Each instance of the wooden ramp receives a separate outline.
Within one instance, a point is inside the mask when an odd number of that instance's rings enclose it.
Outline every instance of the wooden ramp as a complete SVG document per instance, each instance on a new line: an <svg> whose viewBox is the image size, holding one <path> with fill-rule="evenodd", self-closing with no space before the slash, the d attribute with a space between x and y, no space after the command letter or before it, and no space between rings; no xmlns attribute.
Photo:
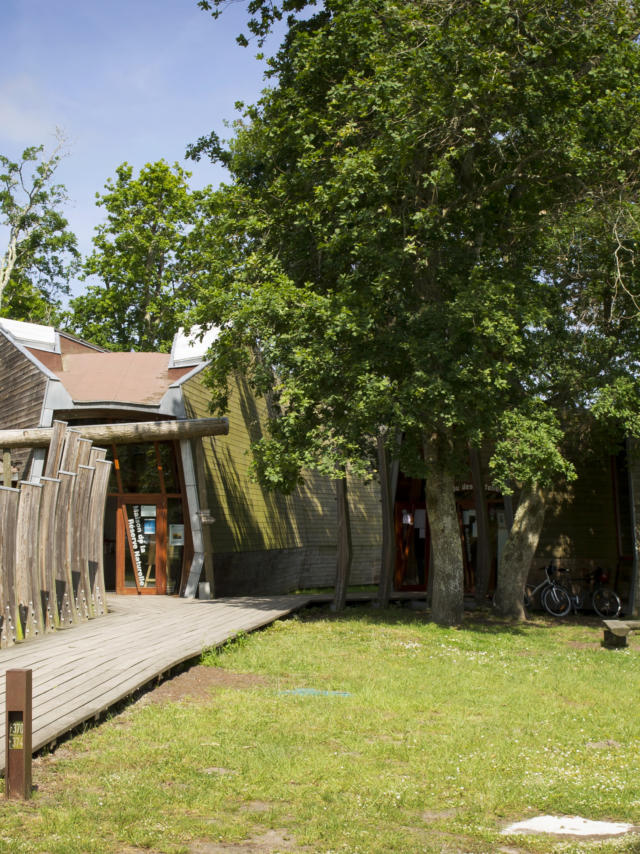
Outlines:
<svg viewBox="0 0 640 854"><path fill-rule="evenodd" d="M25 643L0 651L0 770L4 770L5 710L5 673L7 669L30 668L33 672L33 751L42 748L82 723L98 717L105 710L176 665L199 655L206 648L220 645L241 632L251 632L303 607L312 600L312 596L290 595L286 596L229 598L206 601L157 596L108 596L108 615L54 633L40 640Z"/></svg>

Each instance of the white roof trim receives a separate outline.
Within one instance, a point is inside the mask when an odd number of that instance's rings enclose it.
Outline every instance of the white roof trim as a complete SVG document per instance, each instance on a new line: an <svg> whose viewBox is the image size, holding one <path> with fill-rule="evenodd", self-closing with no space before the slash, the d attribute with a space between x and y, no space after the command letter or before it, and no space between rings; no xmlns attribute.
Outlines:
<svg viewBox="0 0 640 854"><path fill-rule="evenodd" d="M200 326L194 326L187 332L184 328L180 327L173 340L169 363L169 368L195 366L206 360L206 355L209 349L218 336L219 328L214 326L205 330Z"/></svg>
<svg viewBox="0 0 640 854"><path fill-rule="evenodd" d="M49 379L60 382L60 378L39 361L38 358L29 351L24 344L19 341L7 330L0 325L0 333L27 359L32 363Z"/></svg>
<svg viewBox="0 0 640 854"><path fill-rule="evenodd" d="M0 318L0 328L9 333L13 338L24 346L48 352L60 353L60 343L58 335L53 327L4 318Z"/></svg>

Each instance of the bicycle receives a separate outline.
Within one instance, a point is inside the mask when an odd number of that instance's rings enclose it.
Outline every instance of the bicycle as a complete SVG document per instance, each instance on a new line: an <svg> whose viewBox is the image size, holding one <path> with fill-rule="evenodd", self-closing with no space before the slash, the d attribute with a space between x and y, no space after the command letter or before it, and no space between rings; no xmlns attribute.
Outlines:
<svg viewBox="0 0 640 854"><path fill-rule="evenodd" d="M576 580L578 588L574 591L574 582L568 577L568 591L572 601L572 606L575 612L585 607L584 584L588 584L587 596L590 597L590 604L595 613L604 619L614 619L619 615L622 609L622 601L616 592L610 588L605 586L608 580L608 572L601 567L597 568Z"/></svg>
<svg viewBox="0 0 640 854"><path fill-rule="evenodd" d="M531 608L536 596L540 597L539 602L548 613L555 617L564 617L572 610L572 600L567 589L556 580L557 573L567 571L556 567L551 562L544 568L545 578L535 588L530 585L525 586L524 602L525 608Z"/></svg>

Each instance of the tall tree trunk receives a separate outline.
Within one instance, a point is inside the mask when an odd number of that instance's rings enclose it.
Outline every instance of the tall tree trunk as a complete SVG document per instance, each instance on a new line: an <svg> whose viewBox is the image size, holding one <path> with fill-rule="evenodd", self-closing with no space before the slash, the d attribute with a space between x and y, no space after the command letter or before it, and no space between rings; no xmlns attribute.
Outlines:
<svg viewBox="0 0 640 854"><path fill-rule="evenodd" d="M503 617L521 621L527 619L523 603L524 591L532 560L537 547L544 520L546 508L546 494L539 486L523 485L518 506L508 539L503 550L498 571L498 581L494 602L495 610Z"/></svg>
<svg viewBox="0 0 640 854"><path fill-rule="evenodd" d="M340 611L344 609L346 601L346 594L349 581L352 559L352 548L346 470L344 476L340 479L335 481L336 486L337 512L337 553L336 578L333 602L331 606L331 611Z"/></svg>
<svg viewBox="0 0 640 854"><path fill-rule="evenodd" d="M425 458L430 469L426 481L426 499L434 561L433 572L432 607L432 619L442 625L457 625L462 621L464 605L463 600L463 562L459 526L454 495L454 477L448 468L436 441L425 440Z"/></svg>
<svg viewBox="0 0 640 854"><path fill-rule="evenodd" d="M4 291L11 277L17 258L18 236L17 232L12 228L10 232L9 243L4 256L0 262L0 306L2 303L2 299Z"/></svg>
<svg viewBox="0 0 640 854"><path fill-rule="evenodd" d="M477 541L475 583L475 597L477 606L484 606L486 601L491 563L490 550L489 518L484 483L484 479L479 451L472 447L470 451L470 458L477 527Z"/></svg>
<svg viewBox="0 0 640 854"><path fill-rule="evenodd" d="M396 550L394 516L394 504L398 475L398 464L395 460L390 466L389 454L385 447L383 436L379 436L377 444L378 464L381 498L382 534L381 564L378 591L378 605L383 608L388 607L392 588L395 565Z"/></svg>

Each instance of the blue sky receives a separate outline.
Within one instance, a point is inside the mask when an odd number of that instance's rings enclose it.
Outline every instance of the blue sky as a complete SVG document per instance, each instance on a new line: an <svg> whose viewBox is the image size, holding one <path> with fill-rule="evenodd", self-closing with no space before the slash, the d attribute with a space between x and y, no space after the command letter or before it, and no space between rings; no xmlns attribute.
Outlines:
<svg viewBox="0 0 640 854"><path fill-rule="evenodd" d="M179 162L193 173L192 186L216 185L225 178L223 170L210 164L194 164L184 160L186 145L212 130L228 136L224 121L236 117L235 101L255 102L264 86L264 63L255 58L258 47L241 48L234 40L245 24L245 2L231 3L218 21L198 8L196 0L2 0L2 50L0 54L0 153L15 159L26 146L43 143L50 149L55 145L55 127L61 128L69 142L69 152L58 172L59 180L66 185L71 200L65 212L85 254L90 251L93 228L102 219L102 210L95 206L95 195L123 160L137 168L161 158Z"/></svg>

